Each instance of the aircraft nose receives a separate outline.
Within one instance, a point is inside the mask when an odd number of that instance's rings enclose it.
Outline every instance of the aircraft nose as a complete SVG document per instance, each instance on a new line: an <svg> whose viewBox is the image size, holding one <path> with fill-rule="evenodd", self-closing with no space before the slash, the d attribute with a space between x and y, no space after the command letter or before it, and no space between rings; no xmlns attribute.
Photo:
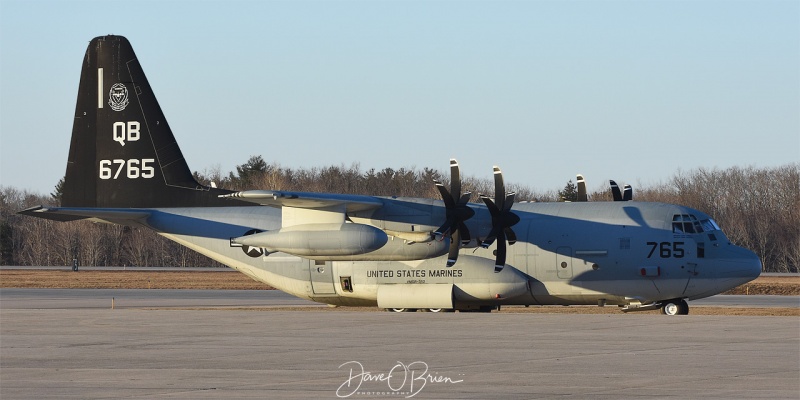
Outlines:
<svg viewBox="0 0 800 400"><path fill-rule="evenodd" d="M741 282L740 284L746 283L759 277L762 270L762 264L760 258L753 252L747 249L735 246L730 247L725 268L720 273L720 277L729 279L733 279Z"/></svg>
<svg viewBox="0 0 800 400"><path fill-rule="evenodd" d="M759 257L755 253L751 251L752 257L747 260L746 262L748 266L749 275L751 279L755 279L759 277L763 269L762 263Z"/></svg>

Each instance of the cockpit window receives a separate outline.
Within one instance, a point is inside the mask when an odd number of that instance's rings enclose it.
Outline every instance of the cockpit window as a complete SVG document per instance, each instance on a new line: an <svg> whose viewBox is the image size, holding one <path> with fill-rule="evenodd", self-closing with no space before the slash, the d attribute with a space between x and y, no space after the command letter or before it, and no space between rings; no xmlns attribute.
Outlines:
<svg viewBox="0 0 800 400"><path fill-rule="evenodd" d="M682 216L680 215L674 215L673 218L673 225L672 223L673 229L673 233L677 234L681 234L684 233L683 228L682 220Z"/></svg>
<svg viewBox="0 0 800 400"><path fill-rule="evenodd" d="M678 234L696 234L714 230L719 230L719 228L713 220L707 219L700 221L693 215L689 214L677 214L673 216L673 233Z"/></svg>
<svg viewBox="0 0 800 400"><path fill-rule="evenodd" d="M703 229L703 231L707 231L720 230L720 228L713 219L706 219L701 221L700 222L700 223Z"/></svg>

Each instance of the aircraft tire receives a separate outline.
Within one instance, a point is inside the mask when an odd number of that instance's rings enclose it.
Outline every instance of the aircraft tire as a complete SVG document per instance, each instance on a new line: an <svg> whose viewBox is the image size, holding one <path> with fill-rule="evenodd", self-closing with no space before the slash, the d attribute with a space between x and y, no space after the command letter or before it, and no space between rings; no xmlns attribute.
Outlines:
<svg viewBox="0 0 800 400"><path fill-rule="evenodd" d="M661 310L662 314L671 316L676 315L688 315L688 304L685 300L681 299L682 300L669 300L662 303Z"/></svg>
<svg viewBox="0 0 800 400"><path fill-rule="evenodd" d="M668 316L677 315L678 313L678 305L676 302L672 301L667 301L662 304L661 309L661 313L664 315L670 315Z"/></svg>
<svg viewBox="0 0 800 400"><path fill-rule="evenodd" d="M682 299L678 304L678 315L688 315L689 313L689 306L686 300Z"/></svg>
<svg viewBox="0 0 800 400"><path fill-rule="evenodd" d="M387 311L394 312L414 312L418 311L416 309L404 308L388 308Z"/></svg>

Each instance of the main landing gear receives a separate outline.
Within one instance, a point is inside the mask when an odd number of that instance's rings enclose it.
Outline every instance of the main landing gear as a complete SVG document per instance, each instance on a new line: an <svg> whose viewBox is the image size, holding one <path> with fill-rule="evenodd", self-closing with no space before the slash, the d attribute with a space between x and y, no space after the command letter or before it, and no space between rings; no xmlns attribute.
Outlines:
<svg viewBox="0 0 800 400"><path fill-rule="evenodd" d="M661 303L661 313L665 315L688 315L689 311L689 306L685 299L676 299L674 300L668 300Z"/></svg>
<svg viewBox="0 0 800 400"><path fill-rule="evenodd" d="M621 306L621 311L626 313L636 311L650 311L660 309L662 314L671 316L674 315L688 315L689 311L689 307L687 301L684 299L673 299L641 305L633 305Z"/></svg>

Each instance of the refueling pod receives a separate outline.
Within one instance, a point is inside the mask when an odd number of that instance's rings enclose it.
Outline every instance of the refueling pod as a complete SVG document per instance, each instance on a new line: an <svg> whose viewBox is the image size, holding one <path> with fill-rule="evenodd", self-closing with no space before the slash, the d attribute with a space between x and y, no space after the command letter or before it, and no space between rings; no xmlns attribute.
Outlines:
<svg viewBox="0 0 800 400"><path fill-rule="evenodd" d="M331 223L307 224L292 226L231 239L231 244L264 248L269 252L282 252L303 257L326 256L346 256L362 254L374 251L384 246L388 240L388 235L379 229L370 225L346 223L341 224Z"/></svg>

